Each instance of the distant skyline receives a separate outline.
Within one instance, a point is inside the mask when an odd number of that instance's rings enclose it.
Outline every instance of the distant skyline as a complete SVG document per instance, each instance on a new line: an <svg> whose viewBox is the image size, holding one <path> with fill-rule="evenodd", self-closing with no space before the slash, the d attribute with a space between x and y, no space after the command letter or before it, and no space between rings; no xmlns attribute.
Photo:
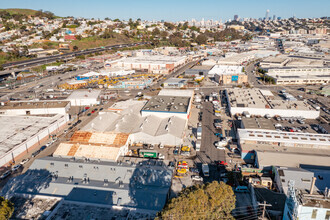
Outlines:
<svg viewBox="0 0 330 220"><path fill-rule="evenodd" d="M99 18L103 19L106 17L113 19L117 18L127 20L130 18L135 19L140 18L143 20L165 20L170 21L189 20L193 19L200 20L203 18L206 20L210 19L217 20L221 19L224 21L229 19L233 19L234 15L238 15L241 18L247 17L256 18L264 18L267 9L271 10L268 15L272 18L274 14L277 17L288 18L295 15L298 18L308 18L329 16L330 0L317 0L313 1L301 0L238 0L234 1L222 0L169 0L165 1L155 0L92 0L58 0L54 1L44 0L1 0L0 8L23 8L39 10L40 9L50 11L59 16L69 16L91 18Z"/></svg>

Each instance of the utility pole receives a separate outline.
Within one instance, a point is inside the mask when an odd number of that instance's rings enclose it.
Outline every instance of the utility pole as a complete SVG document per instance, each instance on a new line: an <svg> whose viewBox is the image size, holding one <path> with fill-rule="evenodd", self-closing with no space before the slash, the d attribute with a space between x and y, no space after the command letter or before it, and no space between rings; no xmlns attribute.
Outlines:
<svg viewBox="0 0 330 220"><path fill-rule="evenodd" d="M263 203L259 203L259 206L263 206L263 209L261 218L258 219L264 219L265 217L266 207L271 207L272 205L271 204L267 204L265 200Z"/></svg>

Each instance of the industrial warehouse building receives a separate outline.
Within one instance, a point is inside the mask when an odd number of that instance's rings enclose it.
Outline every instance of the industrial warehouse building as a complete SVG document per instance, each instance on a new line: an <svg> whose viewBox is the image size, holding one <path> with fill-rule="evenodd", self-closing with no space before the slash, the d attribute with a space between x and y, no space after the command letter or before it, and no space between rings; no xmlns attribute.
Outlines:
<svg viewBox="0 0 330 220"><path fill-rule="evenodd" d="M84 160L54 157L46 157L35 160L27 172L10 180L10 182L2 189L2 195L9 199L13 196L51 198L56 198L61 199L57 206L50 211L49 216L55 215L63 202L74 203L81 205L87 205L95 207L107 207L109 212L112 208L119 209L132 209L154 215L163 208L168 198L169 190L171 186L172 174L173 170L163 164L157 163L151 164L147 161L139 163L124 163L110 162L99 160ZM69 211L75 213L73 209ZM62 217L64 213L61 213Z"/></svg>
<svg viewBox="0 0 330 220"><path fill-rule="evenodd" d="M94 90L88 89L90 90L81 90L73 91L69 97L66 100L71 102L71 106L89 106L96 105L100 104L99 95L100 97L101 90Z"/></svg>
<svg viewBox="0 0 330 220"><path fill-rule="evenodd" d="M248 78L247 74L243 71L243 66L238 66L220 65L216 65L209 71L208 75L209 77L213 77L216 82L222 85L233 84L241 84L246 83L248 82Z"/></svg>
<svg viewBox="0 0 330 220"><path fill-rule="evenodd" d="M129 144L145 143L150 144L161 144L165 146L178 146L182 144L188 117L189 117L192 99L194 92L193 90L178 90L171 89L167 90L161 90L158 96L153 97L148 101L143 101L129 100L116 103L108 109L99 113L99 115L84 127L80 130L92 132L109 132L129 134L128 141Z"/></svg>
<svg viewBox="0 0 330 220"><path fill-rule="evenodd" d="M151 98L141 110L142 117L146 116L151 115L164 118L172 116L176 116L184 119L188 119L192 103L194 92L193 90L175 90L165 89L160 91L158 95Z"/></svg>
<svg viewBox="0 0 330 220"><path fill-rule="evenodd" d="M60 114L65 115L69 110L71 106L69 101L38 101L36 102L11 102L3 103L3 105L0 105L0 115L41 115L56 114Z"/></svg>
<svg viewBox="0 0 330 220"><path fill-rule="evenodd" d="M56 156L72 158L72 157L81 159L85 158L90 159L101 159L105 161L116 161L120 156L124 156L128 151L128 134L123 133L103 132L76 131L71 138L69 142L65 142L61 143L53 154L53 156Z"/></svg>
<svg viewBox="0 0 330 220"><path fill-rule="evenodd" d="M229 108L232 115L239 114L252 115L256 115L263 116L268 115L271 117L277 116L286 117L299 117L307 119L315 119L319 117L320 112L316 110L311 106L307 103L303 101L288 101L280 99L275 99L274 95L268 90L250 89L246 89L235 88L231 89L225 89L226 96L228 103Z"/></svg>
<svg viewBox="0 0 330 220"><path fill-rule="evenodd" d="M152 56L141 56L124 58L117 61L116 66L128 69L145 71L149 73L167 74L171 72L176 68L180 66L185 64L188 60L186 56L171 56L156 55Z"/></svg>
<svg viewBox="0 0 330 220"><path fill-rule="evenodd" d="M166 80L163 84L163 86L165 89L174 88L178 89L179 88L184 88L187 84L188 79L178 78L170 78Z"/></svg>
<svg viewBox="0 0 330 220"><path fill-rule="evenodd" d="M330 82L330 68L316 68L311 67L307 68L303 68L293 68L269 69L267 73L265 74L267 75L275 80L276 84L282 85L289 84L326 84Z"/></svg>
<svg viewBox="0 0 330 220"><path fill-rule="evenodd" d="M207 76L210 70L212 69L213 65L196 65L191 68L186 70L185 72L185 76L190 77L194 77Z"/></svg>
<svg viewBox="0 0 330 220"><path fill-rule="evenodd" d="M0 167L20 159L26 154L31 151L36 149L40 144L48 139L50 135L59 132L69 120L68 115L64 115L56 114L58 115L38 116L0 116L0 125L1 123L0 132L1 133L0 140Z"/></svg>

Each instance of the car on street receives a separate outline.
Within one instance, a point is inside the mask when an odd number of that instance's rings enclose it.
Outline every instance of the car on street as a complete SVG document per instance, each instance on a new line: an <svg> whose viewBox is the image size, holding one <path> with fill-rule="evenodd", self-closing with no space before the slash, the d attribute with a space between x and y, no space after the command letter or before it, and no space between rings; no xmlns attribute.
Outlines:
<svg viewBox="0 0 330 220"><path fill-rule="evenodd" d="M42 151L46 149L47 147L48 146L44 145L40 148L40 151Z"/></svg>
<svg viewBox="0 0 330 220"><path fill-rule="evenodd" d="M191 178L192 180L197 181L203 181L203 178L200 176L196 175L192 175Z"/></svg>
<svg viewBox="0 0 330 220"><path fill-rule="evenodd" d="M178 155L179 151L178 147L177 149L176 147L173 151L174 156L175 155Z"/></svg>
<svg viewBox="0 0 330 220"><path fill-rule="evenodd" d="M35 157L42 151L38 150L34 152L33 152L31 156L34 157Z"/></svg>
<svg viewBox="0 0 330 220"><path fill-rule="evenodd" d="M175 163L172 161L170 161L168 165L170 167L175 167Z"/></svg>
<svg viewBox="0 0 330 220"><path fill-rule="evenodd" d="M199 172L198 168L191 167L190 169L189 167L189 171L193 173L199 174Z"/></svg>
<svg viewBox="0 0 330 220"><path fill-rule="evenodd" d="M19 163L22 165L26 164L29 160L28 158L24 159Z"/></svg>
<svg viewBox="0 0 330 220"><path fill-rule="evenodd" d="M11 170L13 172L15 172L21 168L23 166L20 164L16 164L18 165L13 166Z"/></svg>
<svg viewBox="0 0 330 220"><path fill-rule="evenodd" d="M91 113L88 113L87 116L91 116Z"/></svg>
<svg viewBox="0 0 330 220"><path fill-rule="evenodd" d="M217 129L221 129L222 125L221 124L221 119L214 119L214 127Z"/></svg>
<svg viewBox="0 0 330 220"><path fill-rule="evenodd" d="M1 181L2 180L6 178L11 174L11 170L9 170L7 171L0 176Z"/></svg>

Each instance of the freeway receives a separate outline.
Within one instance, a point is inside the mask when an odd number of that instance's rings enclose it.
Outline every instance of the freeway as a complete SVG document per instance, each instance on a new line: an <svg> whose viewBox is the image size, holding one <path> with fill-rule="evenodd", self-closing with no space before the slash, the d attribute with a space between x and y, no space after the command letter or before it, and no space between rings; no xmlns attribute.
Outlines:
<svg viewBox="0 0 330 220"><path fill-rule="evenodd" d="M14 62L3 64L2 67L9 70L9 69L14 68L22 68L49 63L59 60L66 59L72 59L77 56L90 54L98 52L102 52L108 50L119 48L123 48L128 47L137 46L149 44L149 42L140 42L138 43L124 44L107 46L103 47L96 48L83 50L74 52L67 53L65 54L55 55L44 57Z"/></svg>

